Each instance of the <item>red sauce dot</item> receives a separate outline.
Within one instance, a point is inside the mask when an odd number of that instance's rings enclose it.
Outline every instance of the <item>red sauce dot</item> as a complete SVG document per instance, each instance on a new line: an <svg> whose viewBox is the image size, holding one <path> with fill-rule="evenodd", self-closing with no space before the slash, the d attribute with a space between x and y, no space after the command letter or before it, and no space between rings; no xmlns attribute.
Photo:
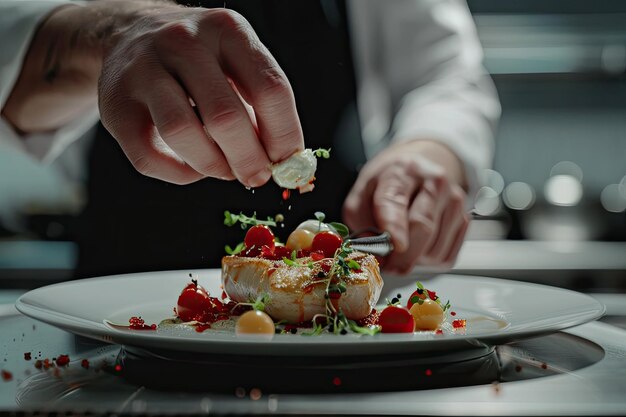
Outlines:
<svg viewBox="0 0 626 417"><path fill-rule="evenodd" d="M114 369L116 372L120 372L122 370L122 366L120 364L116 364L114 367Z"/></svg>
<svg viewBox="0 0 626 417"><path fill-rule="evenodd" d="M129 328L135 330L156 330L157 327L156 324L148 325L146 325L144 320L139 316L137 317L134 316L129 319Z"/></svg>
<svg viewBox="0 0 626 417"><path fill-rule="evenodd" d="M541 366L542 369L547 369L548 365L546 363L542 363Z"/></svg>
<svg viewBox="0 0 626 417"><path fill-rule="evenodd" d="M200 333L210 328L211 328L210 324L197 324L195 327L196 332L198 332Z"/></svg>
<svg viewBox="0 0 626 417"><path fill-rule="evenodd" d="M339 386L343 383L342 382L341 378L337 377L334 377L332 381L333 385L338 386Z"/></svg>
<svg viewBox="0 0 626 417"><path fill-rule="evenodd" d="M426 369L425 374L427 376L431 376L432 374L432 370L428 369Z"/></svg>
<svg viewBox="0 0 626 417"><path fill-rule="evenodd" d="M461 328L465 328L466 326L466 320L464 319L455 319L457 320L453 320L452 325L455 329Z"/></svg>
<svg viewBox="0 0 626 417"><path fill-rule="evenodd" d="M25 352L24 354L24 358L26 361L30 361L32 359L31 352Z"/></svg>
<svg viewBox="0 0 626 417"><path fill-rule="evenodd" d="M290 190L288 189L284 189L282 193L282 199L286 201L287 200L290 198Z"/></svg>
<svg viewBox="0 0 626 417"><path fill-rule="evenodd" d="M35 368L40 369L42 369L43 365L43 362L40 360L36 360L34 364Z"/></svg>
<svg viewBox="0 0 626 417"><path fill-rule="evenodd" d="M457 313L454 311L452 311L450 312L451 316L456 316Z"/></svg>
<svg viewBox="0 0 626 417"><path fill-rule="evenodd" d="M89 367L89 361L87 359L83 359L81 362L81 366L86 369L90 368Z"/></svg>
<svg viewBox="0 0 626 417"><path fill-rule="evenodd" d="M12 380L13 379L13 375L11 372L4 370L1 371L1 376L4 382L8 382Z"/></svg>
<svg viewBox="0 0 626 417"><path fill-rule="evenodd" d="M443 333L443 330L439 329L437 329L435 333L435 334L440 335L444 334Z"/></svg>
<svg viewBox="0 0 626 417"><path fill-rule="evenodd" d="M56 362L57 366L65 366L69 364L70 360L70 359L68 355L60 355L56 358Z"/></svg>

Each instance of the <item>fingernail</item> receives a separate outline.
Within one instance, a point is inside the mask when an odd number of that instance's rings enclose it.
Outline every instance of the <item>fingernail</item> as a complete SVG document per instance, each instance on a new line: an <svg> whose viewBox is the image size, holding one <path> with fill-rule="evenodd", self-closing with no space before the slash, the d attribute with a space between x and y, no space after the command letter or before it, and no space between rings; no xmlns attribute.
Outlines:
<svg viewBox="0 0 626 417"><path fill-rule="evenodd" d="M271 176L271 172L268 170L263 170L255 175L248 179L247 184L248 186L253 187L258 187L263 185L268 182Z"/></svg>

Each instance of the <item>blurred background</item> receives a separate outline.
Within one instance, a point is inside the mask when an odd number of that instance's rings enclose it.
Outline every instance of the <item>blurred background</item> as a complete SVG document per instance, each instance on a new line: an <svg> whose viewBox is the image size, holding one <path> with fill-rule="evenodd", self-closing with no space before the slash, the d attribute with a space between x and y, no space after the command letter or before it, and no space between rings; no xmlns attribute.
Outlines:
<svg viewBox="0 0 626 417"><path fill-rule="evenodd" d="M474 16L485 52L485 64L496 84L504 108L498 134L494 168L484 173L485 185L478 193L474 206L475 218L455 272L514 278L591 291L626 292L626 2L617 0L589 1L533 1L470 0L468 4ZM0 148L0 288L27 288L71 278L78 250L73 242L76 216L85 204L85 169L83 156L92 137L86 135L50 166L41 166L15 151Z"/></svg>

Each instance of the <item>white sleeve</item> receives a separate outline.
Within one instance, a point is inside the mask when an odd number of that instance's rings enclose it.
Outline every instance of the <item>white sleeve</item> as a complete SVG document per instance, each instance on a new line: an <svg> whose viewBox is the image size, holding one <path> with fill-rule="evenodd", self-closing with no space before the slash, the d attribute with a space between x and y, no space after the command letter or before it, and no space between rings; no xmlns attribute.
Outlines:
<svg viewBox="0 0 626 417"><path fill-rule="evenodd" d="M476 189L480 172L491 165L494 148L494 135L501 108L494 87L482 64L483 55L472 18L465 2L461 0L396 0L389 2L370 0L366 2L353 0L349 3L359 88L359 110L362 120L365 145L371 156L386 142L383 137L393 142L422 138L440 141L450 147L464 163L467 179L472 190Z"/></svg>
<svg viewBox="0 0 626 417"><path fill-rule="evenodd" d="M3 108L19 76L28 48L39 23L54 9L62 5L71 3L67 0L0 0L0 109ZM0 144L22 149L36 158L45 162L50 162L60 154L68 145L87 131L98 119L97 108L93 108L79 118L55 131L49 132L24 135L19 135L4 117L0 117Z"/></svg>

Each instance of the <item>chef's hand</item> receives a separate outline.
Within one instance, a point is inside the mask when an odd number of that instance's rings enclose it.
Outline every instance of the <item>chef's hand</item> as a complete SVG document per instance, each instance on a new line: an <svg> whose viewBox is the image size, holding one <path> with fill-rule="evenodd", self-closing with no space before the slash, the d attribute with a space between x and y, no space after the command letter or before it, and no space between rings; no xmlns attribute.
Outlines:
<svg viewBox="0 0 626 417"><path fill-rule="evenodd" d="M143 174L177 184L189 183L205 177L237 179L245 185L253 187L262 185L270 179L269 163L279 161L304 148L303 137L292 90L286 76L245 19L235 12L224 9L187 8L167 3L141 0L89 2L80 7L71 4L54 10L41 25L28 51L22 73L3 111L4 116L20 131L26 132L56 129L74 118L78 110L97 99L103 124L112 133L135 168ZM190 100L196 105L201 120L196 116Z"/></svg>
<svg viewBox="0 0 626 417"><path fill-rule="evenodd" d="M99 84L99 104L102 122L118 141L135 168L145 175L180 184L192 182L208 176L226 179L237 179L246 186L257 187L267 182L271 176L270 161L280 161L305 146L290 84L278 64L243 17L231 10L170 7L144 12L138 20L114 36L112 46L105 50L102 73ZM201 120L195 115L189 99L196 104Z"/></svg>
<svg viewBox="0 0 626 417"><path fill-rule="evenodd" d="M395 250L385 261L384 268L390 272L406 274L417 264L449 267L453 265L462 244L470 220L464 209L466 194L462 186L465 180L461 163L448 147L432 141L414 141L390 146L366 164L360 173L344 204L344 220L353 231L373 227L390 232Z"/></svg>

